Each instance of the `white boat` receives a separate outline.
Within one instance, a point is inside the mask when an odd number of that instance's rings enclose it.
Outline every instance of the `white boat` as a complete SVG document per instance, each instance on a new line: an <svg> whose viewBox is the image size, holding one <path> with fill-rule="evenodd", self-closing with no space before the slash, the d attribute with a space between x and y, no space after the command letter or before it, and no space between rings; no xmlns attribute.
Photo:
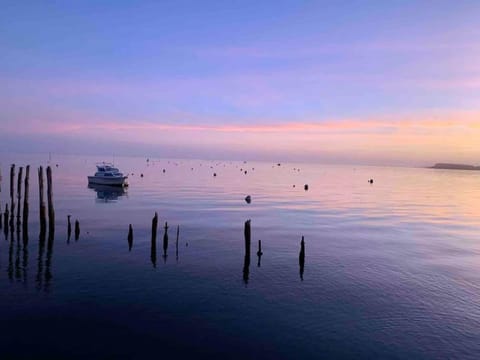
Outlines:
<svg viewBox="0 0 480 360"><path fill-rule="evenodd" d="M109 163L99 163L101 164L96 164L97 170L94 176L88 176L88 183L91 184L107 185L114 186L128 186L127 177L111 164Z"/></svg>

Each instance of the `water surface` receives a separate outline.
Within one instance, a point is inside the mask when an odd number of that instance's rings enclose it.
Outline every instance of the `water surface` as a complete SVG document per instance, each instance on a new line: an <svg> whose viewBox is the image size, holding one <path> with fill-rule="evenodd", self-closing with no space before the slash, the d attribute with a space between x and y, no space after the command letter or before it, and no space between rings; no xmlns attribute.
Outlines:
<svg viewBox="0 0 480 360"><path fill-rule="evenodd" d="M31 165L29 239L15 230L0 239L0 317L2 321L1 358L143 358L151 356L254 358L479 358L480 352L480 175L476 172L426 169L275 163L129 158L115 158L115 164L130 175L130 185L126 192L87 188L87 176L94 172L94 163L105 158L58 156L1 155L2 184L0 203L3 210L9 196L9 164ZM39 241L37 166L50 164L53 168L56 223L54 240ZM246 275L243 226L250 218L252 230L251 261ZM159 217L156 256L151 255L151 220L156 211ZM67 217L80 220L81 236L67 238ZM305 236L306 257L302 277L299 265L300 237ZM168 256L163 256L164 222L168 222ZM128 224L133 226L134 241L130 252L127 240ZM260 265L256 253L259 238L263 249ZM175 244L177 225L179 229L178 257ZM243 198L251 194L252 202L248 205Z"/></svg>

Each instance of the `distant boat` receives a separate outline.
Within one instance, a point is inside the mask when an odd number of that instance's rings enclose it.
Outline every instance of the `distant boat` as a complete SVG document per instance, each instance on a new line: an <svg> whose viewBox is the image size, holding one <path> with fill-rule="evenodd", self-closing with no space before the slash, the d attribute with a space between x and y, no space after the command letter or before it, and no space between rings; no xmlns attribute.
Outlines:
<svg viewBox="0 0 480 360"><path fill-rule="evenodd" d="M116 168L110 163L99 163L101 164L96 164L97 170L94 176L88 176L88 183L91 184L105 185L116 186L128 186L127 177L122 174L124 173L119 172L118 168Z"/></svg>

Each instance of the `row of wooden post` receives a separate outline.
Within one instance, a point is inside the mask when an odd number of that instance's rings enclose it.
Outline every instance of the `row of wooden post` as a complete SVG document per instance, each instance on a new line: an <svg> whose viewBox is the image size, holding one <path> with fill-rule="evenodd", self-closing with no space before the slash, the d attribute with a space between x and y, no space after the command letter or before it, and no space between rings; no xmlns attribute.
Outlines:
<svg viewBox="0 0 480 360"><path fill-rule="evenodd" d="M16 228L18 232L22 228L23 232L28 232L29 208L29 194L30 188L29 184L30 178L30 165L25 166L25 179L24 177L23 167L19 167L16 185L16 198L15 195L15 179L16 167L13 163L10 168L10 208L6 202L3 217L0 215L0 228L5 226L5 230L13 231ZM53 238L55 229L55 215L53 199L52 168L49 165L46 170L47 186L48 222L49 237ZM44 191L44 175L43 168L41 165L38 170L39 196L39 201L40 233L45 235L47 228L47 207L45 206ZM22 183L23 185L23 212L22 209Z"/></svg>

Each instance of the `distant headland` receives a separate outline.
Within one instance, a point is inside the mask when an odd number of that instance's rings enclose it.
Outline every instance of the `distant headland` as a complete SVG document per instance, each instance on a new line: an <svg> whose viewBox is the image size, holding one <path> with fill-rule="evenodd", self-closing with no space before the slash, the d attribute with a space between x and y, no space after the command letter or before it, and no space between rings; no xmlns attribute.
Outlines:
<svg viewBox="0 0 480 360"><path fill-rule="evenodd" d="M431 167L429 168L438 169L442 169L461 170L480 170L480 166L467 165L463 164L442 163L441 163L438 163Z"/></svg>

